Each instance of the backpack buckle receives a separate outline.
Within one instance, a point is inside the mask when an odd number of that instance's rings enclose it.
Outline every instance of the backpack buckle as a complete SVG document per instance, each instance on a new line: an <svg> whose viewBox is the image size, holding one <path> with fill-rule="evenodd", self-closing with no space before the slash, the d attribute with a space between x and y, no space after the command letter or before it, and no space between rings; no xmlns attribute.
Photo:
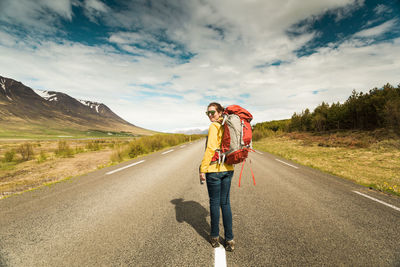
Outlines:
<svg viewBox="0 0 400 267"><path fill-rule="evenodd" d="M221 124L222 125L224 125L227 118L227 115L224 114L223 116L223 120Z"/></svg>

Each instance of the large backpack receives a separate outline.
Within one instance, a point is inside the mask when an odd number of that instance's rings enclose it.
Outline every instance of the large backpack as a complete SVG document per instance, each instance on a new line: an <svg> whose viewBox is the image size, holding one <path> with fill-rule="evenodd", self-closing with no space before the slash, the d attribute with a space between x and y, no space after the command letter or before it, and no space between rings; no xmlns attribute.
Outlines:
<svg viewBox="0 0 400 267"><path fill-rule="evenodd" d="M223 113L223 119L222 124L224 128L224 132L222 137L221 148L216 151L211 161L213 163L217 163L236 164L245 161L248 155L248 152L252 150L252 130L250 122L253 118L250 112L238 105L232 105L227 107L226 107Z"/></svg>

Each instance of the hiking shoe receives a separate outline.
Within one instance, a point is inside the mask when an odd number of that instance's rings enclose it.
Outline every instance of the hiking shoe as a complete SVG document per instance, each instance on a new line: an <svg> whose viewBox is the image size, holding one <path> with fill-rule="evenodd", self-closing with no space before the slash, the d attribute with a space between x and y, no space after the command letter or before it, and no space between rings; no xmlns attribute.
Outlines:
<svg viewBox="0 0 400 267"><path fill-rule="evenodd" d="M210 242L213 248L219 247L219 237L211 237L210 235Z"/></svg>
<svg viewBox="0 0 400 267"><path fill-rule="evenodd" d="M230 240L225 242L225 247L226 251L227 251L231 252L235 250L234 249L235 241L234 240Z"/></svg>

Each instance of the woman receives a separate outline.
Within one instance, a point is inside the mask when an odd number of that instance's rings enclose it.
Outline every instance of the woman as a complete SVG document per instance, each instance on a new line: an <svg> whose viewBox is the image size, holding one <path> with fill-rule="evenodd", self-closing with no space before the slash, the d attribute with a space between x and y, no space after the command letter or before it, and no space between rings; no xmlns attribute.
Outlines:
<svg viewBox="0 0 400 267"><path fill-rule="evenodd" d="M220 104L213 102L208 105L206 114L212 123L209 128L206 150L200 167L200 181L206 181L210 202L211 227L210 242L213 247L219 247L219 226L220 208L222 211L222 216L224 228L225 242L225 247L227 251L233 251L235 243L233 239L232 224L232 214L230 204L230 187L234 169L232 165L224 164L219 164L216 162L212 162L215 151L221 147L221 141L223 134L223 128L221 124L222 120L222 114L224 110Z"/></svg>

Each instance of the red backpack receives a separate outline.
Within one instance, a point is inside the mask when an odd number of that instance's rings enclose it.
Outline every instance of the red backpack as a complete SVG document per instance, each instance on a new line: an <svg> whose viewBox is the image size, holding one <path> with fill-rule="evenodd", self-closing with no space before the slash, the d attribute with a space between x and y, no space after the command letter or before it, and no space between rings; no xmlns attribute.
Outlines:
<svg viewBox="0 0 400 267"><path fill-rule="evenodd" d="M236 164L243 162L242 169L239 180L239 187L240 185L240 180L246 158L248 157L248 152L252 151L252 129L250 123L253 118L250 112L238 105L232 105L227 107L226 107L223 113L223 120L221 124L224 128L221 145L221 149L216 150L211 162L220 164L225 162L227 164ZM255 185L254 174L253 176L254 183Z"/></svg>

